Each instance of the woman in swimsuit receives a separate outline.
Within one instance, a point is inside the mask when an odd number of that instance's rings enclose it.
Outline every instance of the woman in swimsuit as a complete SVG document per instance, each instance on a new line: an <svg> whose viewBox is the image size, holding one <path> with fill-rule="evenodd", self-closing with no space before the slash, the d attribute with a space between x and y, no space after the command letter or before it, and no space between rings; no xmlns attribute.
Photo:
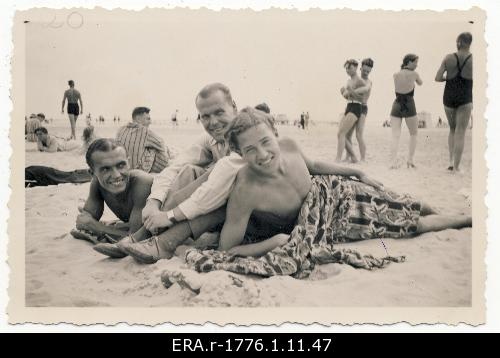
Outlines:
<svg viewBox="0 0 500 358"><path fill-rule="evenodd" d="M449 154L449 163L448 170L456 172L460 172L460 163L463 152L465 135L469 120L471 118L472 106L473 73L472 68L472 55L470 52L470 47L472 40L472 35L467 32L459 35L457 39L457 52L446 56L437 72L435 80L438 82L446 82L443 97L443 102L450 129L448 140Z"/></svg>
<svg viewBox="0 0 500 358"><path fill-rule="evenodd" d="M401 195L385 190L382 184L372 179L358 169L341 167L332 163L311 160L304 155L296 142L288 138L278 139L270 116L251 108L246 108L238 114L232 127L227 134L231 149L239 152L246 164L239 171L227 205L226 220L220 236L219 249L238 255L258 257L287 242L305 199L310 191L326 185L331 191L336 203L334 217L328 228L339 241L360 240L376 237L406 237L414 234L472 225L472 219L466 215L452 216L437 215L429 206L406 195ZM256 234L247 232L249 220L261 221L262 232ZM381 215L372 215L373 211L387 205L387 210ZM317 202L316 210L323 210L322 206L330 203Z"/></svg>
<svg viewBox="0 0 500 358"><path fill-rule="evenodd" d="M392 143L391 148L391 169L398 169L397 154L401 132L402 119L405 118L406 123L410 133L410 137L409 154L407 164L407 168L415 168L413 160L417 141L418 121L414 99L414 93L415 83L422 85L422 81L419 75L415 70L418 64L418 56L413 54L409 54L404 57L400 71L394 74L394 78L396 97L392 107L391 114Z"/></svg>

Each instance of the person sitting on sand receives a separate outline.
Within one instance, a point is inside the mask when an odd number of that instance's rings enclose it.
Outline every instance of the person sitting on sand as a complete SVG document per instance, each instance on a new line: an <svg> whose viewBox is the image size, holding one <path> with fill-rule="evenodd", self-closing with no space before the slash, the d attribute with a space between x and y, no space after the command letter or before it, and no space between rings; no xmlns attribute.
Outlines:
<svg viewBox="0 0 500 358"><path fill-rule="evenodd" d="M44 127L38 127L35 131L37 138L37 147L39 151L51 153L61 151L71 151L78 148L79 144L73 140L67 140L55 137L56 136L49 135L47 129Z"/></svg>
<svg viewBox="0 0 500 358"><path fill-rule="evenodd" d="M449 165L447 169L453 172L461 172L460 165L464 147L465 134L467 129L473 106L473 62L470 48L472 41L472 35L467 32L460 34L456 40L457 52L445 56L437 73L435 79L438 82L446 82L443 97L443 102L450 129L448 138L449 156Z"/></svg>
<svg viewBox="0 0 500 358"><path fill-rule="evenodd" d="M361 240L372 236L373 226L377 228L378 237L390 237L397 238L451 228L460 228L473 225L471 217L463 215L449 216L439 215L426 204L413 199L408 196L395 194L384 189L383 185L357 169L345 168L327 162L315 161L305 157L297 143L289 138L277 139L276 130L267 116L250 108L246 108L237 115L233 126L227 133L231 147L241 155L246 165L239 170L236 181L228 202L226 220L220 236L219 249L236 255L258 257L287 242L305 198L314 186L314 176L334 175L333 186L337 183L340 187L339 215L331 224L331 229L346 240ZM265 218L273 217L273 221L263 220L262 226L265 230L256 237L247 231L248 221L251 214L269 214ZM374 217L369 215L371 209L382 208L387 203L387 210Z"/></svg>
<svg viewBox="0 0 500 358"><path fill-rule="evenodd" d="M44 114L40 113L36 115L34 114L30 115L30 118L26 120L25 127L26 140L30 142L37 142L37 135L35 134L35 130L43 125L40 124L44 121L45 117Z"/></svg>
<svg viewBox="0 0 500 358"><path fill-rule="evenodd" d="M353 59L347 61L344 65L346 72L350 78L349 79L346 86L341 88L341 95L348 100L347 106L344 115L339 124L337 137L338 137L336 162L340 162L345 148L352 162L358 162L350 141L345 140L348 133L355 125L362 115L363 109L363 96L354 92L359 88L363 87L367 84L357 75L358 62Z"/></svg>
<svg viewBox="0 0 500 358"><path fill-rule="evenodd" d="M409 130L410 134L409 155L408 153L407 168L416 168L414 161L414 156L417 144L418 120L414 98L415 84L421 86L423 83L418 73L415 71L418 65L418 56L414 54L407 54L403 59L401 70L393 75L394 79L396 98L393 103L390 116L391 118L390 126L392 130L391 157L391 164L390 169L397 169L399 166L397 162L397 154L401 132L402 119L405 118L406 124Z"/></svg>
<svg viewBox="0 0 500 358"><path fill-rule="evenodd" d="M97 139L97 135L96 135L94 126L92 126L89 121L86 128L84 128L82 136L82 145L80 151L81 154L86 154L87 151L90 145L93 141Z"/></svg>
<svg viewBox="0 0 500 358"><path fill-rule="evenodd" d="M76 223L77 230L70 232L75 238L88 240L97 243L100 238L106 237L111 241L120 239L138 230L142 225L141 213L151 189L153 179L150 175L139 170L131 170L129 166L126 152L124 147L113 139L101 138L91 143L86 154L86 161L90 169L92 176L88 197L83 208L79 208L80 213L77 218ZM121 227L110 226L100 222L104 209L104 204L125 224Z"/></svg>
<svg viewBox="0 0 500 358"><path fill-rule="evenodd" d="M122 144L126 150L130 161L130 167L133 169L139 169L149 173L159 173L167 166L170 158L170 153L168 149L161 138L149 129L151 122L150 109L146 107L136 107L132 113L132 122L120 128L115 139Z"/></svg>

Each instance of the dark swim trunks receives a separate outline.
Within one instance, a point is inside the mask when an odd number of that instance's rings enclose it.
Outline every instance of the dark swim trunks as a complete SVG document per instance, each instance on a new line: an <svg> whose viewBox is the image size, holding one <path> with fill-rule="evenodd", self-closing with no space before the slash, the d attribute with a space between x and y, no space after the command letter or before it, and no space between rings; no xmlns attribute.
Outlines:
<svg viewBox="0 0 500 358"><path fill-rule="evenodd" d="M366 117L367 116L368 110L368 106L366 104L362 104L362 115L363 113Z"/></svg>
<svg viewBox="0 0 500 358"><path fill-rule="evenodd" d="M396 93L396 98L393 104L391 112L391 116L399 118L407 118L411 117L416 116L416 109L414 100L413 95L414 97L414 89L412 91L406 94Z"/></svg>
<svg viewBox="0 0 500 358"><path fill-rule="evenodd" d="M68 103L67 109L67 113L70 114L74 114L72 115L78 116L80 113L80 111L78 103Z"/></svg>
<svg viewBox="0 0 500 358"><path fill-rule="evenodd" d="M353 102L349 102L347 105L344 115L346 115L349 113L353 113L357 118L358 119L361 117L362 113L362 105L361 103Z"/></svg>
<svg viewBox="0 0 500 358"><path fill-rule="evenodd" d="M445 89L443 96L443 102L444 106L451 108L457 108L460 106L467 104L472 103L472 98L473 80L469 79L462 78L462 71L466 63L472 55L470 55L465 59L464 63L460 66L459 59L456 53L453 55L455 55L457 62L458 73L455 77L446 81Z"/></svg>

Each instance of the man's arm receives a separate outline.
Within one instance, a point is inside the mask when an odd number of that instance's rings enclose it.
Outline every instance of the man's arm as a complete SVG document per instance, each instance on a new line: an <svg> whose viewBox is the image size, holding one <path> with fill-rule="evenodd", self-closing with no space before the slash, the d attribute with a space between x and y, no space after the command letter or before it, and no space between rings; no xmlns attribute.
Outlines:
<svg viewBox="0 0 500 358"><path fill-rule="evenodd" d="M208 213L222 206L227 200L232 190L238 171L243 167L245 163L241 157L237 153L232 153L231 155L218 160L206 181L186 200L179 204L178 209L182 215L176 219L181 220L183 217L191 220L197 217Z"/></svg>
<svg viewBox="0 0 500 358"><path fill-rule="evenodd" d="M64 113L64 108L67 95L66 91L65 90L63 97L62 103L61 112Z"/></svg>
<svg viewBox="0 0 500 358"><path fill-rule="evenodd" d="M372 85L371 81L367 81L367 84L363 86L356 88L353 92L358 95L363 95L370 91L372 87Z"/></svg>
<svg viewBox="0 0 500 358"><path fill-rule="evenodd" d="M207 135L198 140L198 142L174 160L174 162L166 168L154 178L150 196L149 196L146 207L143 211L143 222L150 216L158 212L161 205L165 200L168 195L168 192L177 175L186 164L192 164L201 166L205 166L213 160L210 150L210 138L208 134Z"/></svg>
<svg viewBox="0 0 500 358"><path fill-rule="evenodd" d="M78 99L80 103L80 114L83 114L83 103L82 99L81 94L82 93L78 92Z"/></svg>
<svg viewBox="0 0 500 358"><path fill-rule="evenodd" d="M131 189L131 193L133 202L133 207L131 213L129 217L129 232L134 233L142 227L142 211L146 203L146 201L150 193L151 187L153 180L151 176L144 173L137 173L137 175L134 179L133 186Z"/></svg>
<svg viewBox="0 0 500 358"><path fill-rule="evenodd" d="M259 257L264 255L276 248L285 244L286 244L290 236L291 235L285 234L279 234L272 237L253 244L241 245L231 248L228 252L235 255L242 256Z"/></svg>
<svg viewBox="0 0 500 358"><path fill-rule="evenodd" d="M38 150L43 152L44 150L45 152L45 147L42 142L40 138L37 137L37 148Z"/></svg>
<svg viewBox="0 0 500 358"><path fill-rule="evenodd" d="M237 184L229 198L226 214L226 218L220 237L218 250L227 251L234 247L239 245L243 241L250 216L254 208L253 200L255 195L250 188Z"/></svg>
<svg viewBox="0 0 500 358"><path fill-rule="evenodd" d="M436 74L435 79L436 82L442 82L446 81L445 73L446 71L446 57L445 57L442 62Z"/></svg>

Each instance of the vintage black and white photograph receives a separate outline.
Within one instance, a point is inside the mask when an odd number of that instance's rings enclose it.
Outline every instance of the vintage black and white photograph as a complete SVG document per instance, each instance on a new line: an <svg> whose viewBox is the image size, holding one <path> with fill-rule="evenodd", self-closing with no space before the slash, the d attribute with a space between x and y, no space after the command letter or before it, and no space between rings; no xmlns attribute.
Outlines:
<svg viewBox="0 0 500 358"><path fill-rule="evenodd" d="M484 272L483 252L474 245L485 241L483 208L486 81L485 13L479 9L437 12L430 11L272 10L229 10L149 9L137 11L71 8L59 10L35 9L16 13L17 38L24 47L15 61L23 88L15 97L17 113L24 115L25 133L15 132L10 136L24 170L24 189L16 176L24 203L19 220L24 223L23 265L21 281L10 282L24 293L18 304L27 308L173 308L443 308L466 313L450 320L480 322L484 313L469 315L467 309L483 308L484 283L474 279L474 273ZM382 320L392 322L406 318L404 310ZM424 315L412 322L436 322ZM336 322L336 317L324 317L325 321Z"/></svg>

